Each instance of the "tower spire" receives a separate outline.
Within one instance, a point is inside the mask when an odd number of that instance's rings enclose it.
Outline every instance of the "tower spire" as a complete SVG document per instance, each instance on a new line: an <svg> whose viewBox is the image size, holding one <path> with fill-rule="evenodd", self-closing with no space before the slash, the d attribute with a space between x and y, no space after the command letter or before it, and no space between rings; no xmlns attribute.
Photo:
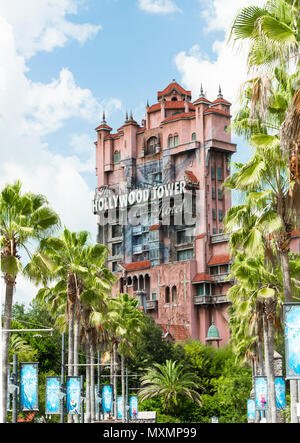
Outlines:
<svg viewBox="0 0 300 443"><path fill-rule="evenodd" d="M106 124L107 123L106 120L106 116L105 111L103 111L102 122L102 124Z"/></svg>
<svg viewBox="0 0 300 443"><path fill-rule="evenodd" d="M222 90L221 89L221 85L219 85L219 93L217 97L219 99L223 99Z"/></svg>
<svg viewBox="0 0 300 443"><path fill-rule="evenodd" d="M201 82L201 86L199 98L205 98L205 95L203 89L203 85Z"/></svg>

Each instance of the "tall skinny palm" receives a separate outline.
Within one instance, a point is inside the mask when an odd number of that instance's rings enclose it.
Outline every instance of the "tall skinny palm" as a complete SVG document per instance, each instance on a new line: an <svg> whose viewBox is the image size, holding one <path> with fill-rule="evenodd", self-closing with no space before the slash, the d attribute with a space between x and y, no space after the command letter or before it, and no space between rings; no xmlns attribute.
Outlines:
<svg viewBox="0 0 300 443"><path fill-rule="evenodd" d="M10 335L9 332L11 321L11 315L13 299L13 293L16 283L17 277L23 270L21 259L30 258L31 254L30 249L34 248L36 243L44 237L54 232L59 226L60 221L58 215L49 207L46 199L43 195L30 193L21 193L22 184L18 181L4 187L0 194L0 238L1 260L1 272L5 282L6 287L4 311L3 331L2 372L2 387L3 399L2 400L3 422L6 418L7 374L9 339Z"/></svg>

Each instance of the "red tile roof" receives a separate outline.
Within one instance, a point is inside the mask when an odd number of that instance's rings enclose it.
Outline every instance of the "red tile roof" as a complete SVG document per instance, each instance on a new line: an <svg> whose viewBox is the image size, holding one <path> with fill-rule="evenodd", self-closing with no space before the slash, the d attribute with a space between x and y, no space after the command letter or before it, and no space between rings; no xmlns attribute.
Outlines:
<svg viewBox="0 0 300 443"><path fill-rule="evenodd" d="M103 124L102 124L95 129L97 131L101 129L103 129L111 131L113 129L107 125Z"/></svg>
<svg viewBox="0 0 300 443"><path fill-rule="evenodd" d="M197 236L196 235L196 239L201 239L205 237L206 236L208 235L205 233L203 233L201 234Z"/></svg>
<svg viewBox="0 0 300 443"><path fill-rule="evenodd" d="M192 281L193 283L198 282L200 282L213 281L213 280L208 274L204 273L200 273L199 275L198 273Z"/></svg>
<svg viewBox="0 0 300 443"><path fill-rule="evenodd" d="M231 103L224 99L220 98L216 99L214 102L213 100L213 104L220 103L222 103L226 105L231 105Z"/></svg>
<svg viewBox="0 0 300 443"><path fill-rule="evenodd" d="M186 90L176 82L174 81L168 85L163 91L159 91L158 94L158 98L162 97L161 96L170 94L174 88L178 93L184 94L190 97L191 97L191 91L188 91Z"/></svg>
<svg viewBox="0 0 300 443"><path fill-rule="evenodd" d="M156 225L151 226L149 230L150 231L154 231L159 229L160 228L160 224L156 224Z"/></svg>
<svg viewBox="0 0 300 443"><path fill-rule="evenodd" d="M133 271L137 270L146 269L150 267L150 260L144 260L146 261L135 262L128 264L124 264L120 265L122 266L128 271Z"/></svg>
<svg viewBox="0 0 300 443"><path fill-rule="evenodd" d="M218 265L225 264L229 263L231 259L229 254L225 254L221 255L217 255L212 257L208 264L208 266Z"/></svg>
<svg viewBox="0 0 300 443"><path fill-rule="evenodd" d="M169 117L165 119L162 123L166 123L175 120L182 119L186 119L195 118L195 112L191 112L187 113L183 113L172 116Z"/></svg>
<svg viewBox="0 0 300 443"><path fill-rule="evenodd" d="M294 230L291 235L293 237L300 236L300 231L298 230Z"/></svg>
<svg viewBox="0 0 300 443"><path fill-rule="evenodd" d="M197 178L192 171L190 171L186 170L185 173L186 177L187 175L188 180L192 182L193 183L194 183L198 184L199 182Z"/></svg>
<svg viewBox="0 0 300 443"><path fill-rule="evenodd" d="M227 117L232 117L228 113L222 110L214 108L208 108L204 113L204 114L208 114L213 113L219 114Z"/></svg>
<svg viewBox="0 0 300 443"><path fill-rule="evenodd" d="M183 101L168 101L166 102L165 103L165 109L184 109L185 107L185 102ZM149 113L156 112L161 110L161 103L158 103L151 106L148 111ZM189 110L195 110L195 106L191 103L189 103Z"/></svg>
<svg viewBox="0 0 300 443"><path fill-rule="evenodd" d="M194 105L200 103L200 102L204 102L209 104L213 103L211 101L206 98L199 97L196 101L193 102Z"/></svg>

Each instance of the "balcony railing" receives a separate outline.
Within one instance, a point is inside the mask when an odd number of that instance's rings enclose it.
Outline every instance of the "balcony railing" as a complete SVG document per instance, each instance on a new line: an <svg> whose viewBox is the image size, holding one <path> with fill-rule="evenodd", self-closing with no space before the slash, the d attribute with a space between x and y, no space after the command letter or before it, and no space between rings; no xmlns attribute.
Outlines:
<svg viewBox="0 0 300 443"><path fill-rule="evenodd" d="M227 280L229 274L227 273L223 274L219 274L211 275L211 277L215 283L219 283L228 282L226 281L230 282L230 280Z"/></svg>
<svg viewBox="0 0 300 443"><path fill-rule="evenodd" d="M229 241L230 236L231 235L222 233L220 234L212 235L211 238L211 243L213 244L227 242Z"/></svg>
<svg viewBox="0 0 300 443"><path fill-rule="evenodd" d="M210 295L212 296L206 295L203 295L199 296L195 296L194 299L194 305L201 305L216 304L229 303L229 301L226 295Z"/></svg>
<svg viewBox="0 0 300 443"><path fill-rule="evenodd" d="M133 254L139 254L143 252L143 246L145 245L136 245L134 246L133 247Z"/></svg>
<svg viewBox="0 0 300 443"><path fill-rule="evenodd" d="M148 232L148 228L147 226L139 225L138 226L134 226L132 229L133 235L140 235L146 232Z"/></svg>
<svg viewBox="0 0 300 443"><path fill-rule="evenodd" d="M158 308L158 301L156 300L148 300L146 303L146 307L147 311L153 310L157 310Z"/></svg>

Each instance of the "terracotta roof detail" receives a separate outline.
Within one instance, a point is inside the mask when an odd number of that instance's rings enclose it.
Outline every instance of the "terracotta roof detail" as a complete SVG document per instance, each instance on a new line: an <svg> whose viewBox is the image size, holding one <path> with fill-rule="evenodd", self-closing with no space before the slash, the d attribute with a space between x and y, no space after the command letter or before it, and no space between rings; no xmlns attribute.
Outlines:
<svg viewBox="0 0 300 443"><path fill-rule="evenodd" d="M154 231L159 229L160 228L160 224L156 224L156 225L151 226L149 230L150 231Z"/></svg>
<svg viewBox="0 0 300 443"><path fill-rule="evenodd" d="M195 118L195 112L191 112L187 113L183 113L172 116L169 117L165 119L162 123L166 123L175 120L182 119L186 119Z"/></svg>
<svg viewBox="0 0 300 443"><path fill-rule="evenodd" d="M183 101L168 101L166 102L165 103L165 109L169 110L172 109L184 109L185 107L185 102ZM161 110L161 103L158 103L153 105L149 108L148 113L151 113L156 112ZM190 103L188 103L189 107L189 110L195 110L195 108L194 104Z"/></svg>
<svg viewBox="0 0 300 443"><path fill-rule="evenodd" d="M207 114L214 113L222 115L228 117L228 118L231 117L228 113L222 110L214 108L208 108L205 112L204 110L204 114Z"/></svg>
<svg viewBox="0 0 300 443"><path fill-rule="evenodd" d="M223 264L227 264L229 263L231 259L229 254L223 254L221 255L217 255L212 257L208 264L208 266L219 265Z"/></svg>
<svg viewBox="0 0 300 443"><path fill-rule="evenodd" d="M107 125L103 124L102 124L96 128L94 129L97 131L101 129L107 130L111 131L113 129Z"/></svg>
<svg viewBox="0 0 300 443"><path fill-rule="evenodd" d="M185 170L185 174L189 181L193 183L198 184L199 182L197 178L192 171Z"/></svg>
<svg viewBox="0 0 300 443"><path fill-rule="evenodd" d="M164 95L169 95L174 89L178 92L180 93L188 96L191 97L191 91L188 91L186 90L176 82L174 81L168 85L163 91L159 91L158 94L158 98L159 98Z"/></svg>
<svg viewBox="0 0 300 443"><path fill-rule="evenodd" d="M219 98L212 102L213 104L222 103L226 105L231 105L231 103L224 99L220 98Z"/></svg>
<svg viewBox="0 0 300 443"><path fill-rule="evenodd" d="M213 280L208 274L204 273L200 273L199 275L198 273L192 281L193 283L198 282L202 282L213 281Z"/></svg>
<svg viewBox="0 0 300 443"><path fill-rule="evenodd" d="M137 270L146 269L150 267L150 260L144 260L146 261L135 262L128 264L122 264L123 267L128 271L133 271Z"/></svg>

